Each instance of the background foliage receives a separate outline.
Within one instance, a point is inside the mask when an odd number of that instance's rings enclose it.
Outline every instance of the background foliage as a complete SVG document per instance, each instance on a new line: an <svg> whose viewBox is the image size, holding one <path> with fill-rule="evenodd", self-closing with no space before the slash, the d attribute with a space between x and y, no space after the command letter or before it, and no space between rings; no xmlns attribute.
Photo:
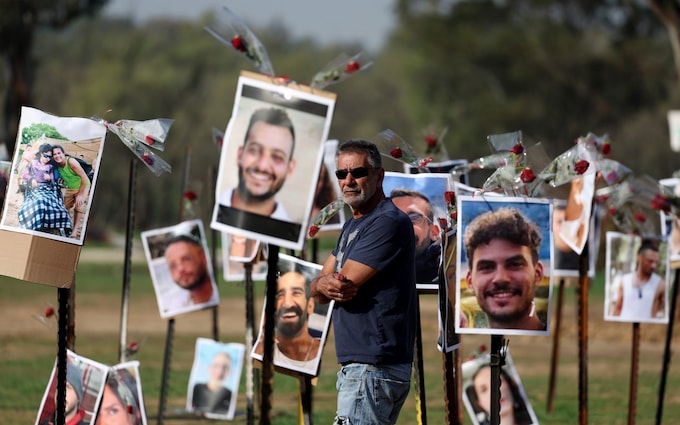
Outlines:
<svg viewBox="0 0 680 425"><path fill-rule="evenodd" d="M527 146L540 142L552 157L567 149L579 135L608 133L613 141L612 157L640 173L663 179L677 169L677 154L670 151L666 113L676 105L680 96L667 31L643 1L582 2L578 1L443 1L395 0L395 13L399 22L383 50L373 54L374 66L354 77L328 89L339 93L330 138L372 137L388 127L422 151L425 128L449 128L444 142L450 157L471 159L489 153L485 136L522 129ZM232 49L219 43L202 28L214 19L208 14L199 22L157 20L138 26L127 20L96 17L81 18L63 29L38 25L32 55L35 67L31 106L62 116L101 116L111 122L123 118L141 120L162 117L175 119L163 157L171 163L175 173L156 178L142 166L139 170L136 225L143 229L176 223L185 180L199 193L200 215L207 220L212 206L212 182L215 177L219 148L211 142L212 127L224 130L230 114L239 71L253 66ZM352 54L362 49L362 45L319 45L312 39L293 39L284 26L252 28L267 48L277 74L305 83L341 52ZM125 227L126 188L132 154L112 136L108 137L87 237L102 238ZM7 92L7 83L0 80L0 90Z"/></svg>

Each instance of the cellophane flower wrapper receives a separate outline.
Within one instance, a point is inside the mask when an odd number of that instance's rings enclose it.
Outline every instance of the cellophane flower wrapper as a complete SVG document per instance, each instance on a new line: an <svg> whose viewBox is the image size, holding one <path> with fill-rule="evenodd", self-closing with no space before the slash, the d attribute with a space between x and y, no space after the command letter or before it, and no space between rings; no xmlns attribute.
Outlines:
<svg viewBox="0 0 680 425"><path fill-rule="evenodd" d="M516 131L514 132L504 133L491 135L487 136L487 141L489 144L492 152L505 152L512 151L517 144L522 145L522 131Z"/></svg>
<svg viewBox="0 0 680 425"><path fill-rule="evenodd" d="M605 156L609 155L611 148L611 141L608 134L600 136L595 135L594 133L588 132L586 136L579 137L576 142L578 143L589 144L593 146L599 155Z"/></svg>
<svg viewBox="0 0 680 425"><path fill-rule="evenodd" d="M587 175L596 171L594 164L596 160L596 151L593 145L587 144L579 143L561 154L557 157L544 169L538 173L538 178L543 182L553 187L560 186L582 176ZM588 168L582 172L579 169L579 165L583 164L583 160Z"/></svg>
<svg viewBox="0 0 680 425"><path fill-rule="evenodd" d="M124 135L128 138L140 141L150 147L163 152L165 148L165 140L168 134L170 128L175 121L171 119L167 119L161 118L143 121L127 120L119 120L110 125L116 126L119 133Z"/></svg>
<svg viewBox="0 0 680 425"><path fill-rule="evenodd" d="M328 64L324 69L313 76L309 87L317 89L323 89L328 86L343 81L370 67L373 63L372 59L364 52L360 52L350 57L344 53L341 54Z"/></svg>
<svg viewBox="0 0 680 425"><path fill-rule="evenodd" d="M608 185L612 185L620 183L632 175L632 170L619 162L605 158L598 161L597 166L598 177L604 181Z"/></svg>
<svg viewBox="0 0 680 425"><path fill-rule="evenodd" d="M512 152L502 152L493 154L483 157L478 158L465 164L458 165L451 170L451 174L456 177L466 173L472 170L491 169L497 169L509 165L512 160Z"/></svg>
<svg viewBox="0 0 680 425"><path fill-rule="evenodd" d="M135 129L134 125L130 128L120 120L115 123L111 123L99 117L91 117L91 119L106 127L107 130L117 135L124 145L130 149L154 174L158 176L165 172L171 173L171 166L159 156L155 154L149 146L145 143L146 136ZM134 121L127 120L129 123Z"/></svg>
<svg viewBox="0 0 680 425"><path fill-rule="evenodd" d="M221 150L224 140L224 136L225 136L224 132L214 127L212 127L212 140L215 145Z"/></svg>
<svg viewBox="0 0 680 425"><path fill-rule="evenodd" d="M652 177L647 175L628 178L627 181L630 187L631 195L631 202L641 207L673 214L677 217L680 217L680 200L670 189L665 187Z"/></svg>
<svg viewBox="0 0 680 425"><path fill-rule="evenodd" d="M406 142L392 130L386 129L379 133L377 138L380 150L382 155L410 165L414 167L420 172L429 172L427 165L432 161L432 157L424 158L420 158L415 152L412 146Z"/></svg>
<svg viewBox="0 0 680 425"><path fill-rule="evenodd" d="M262 44L242 19L225 6L222 6L215 16L215 21L212 27L204 27L205 30L218 40L224 44L243 54L249 60L253 63L260 73L272 76L275 75L273 67L266 50Z"/></svg>
<svg viewBox="0 0 680 425"><path fill-rule="evenodd" d="M330 203L322 208L317 215L313 218L312 223L309 229L308 233L309 237L313 237L317 234L321 227L327 223L327 222L344 208L345 203L341 198Z"/></svg>

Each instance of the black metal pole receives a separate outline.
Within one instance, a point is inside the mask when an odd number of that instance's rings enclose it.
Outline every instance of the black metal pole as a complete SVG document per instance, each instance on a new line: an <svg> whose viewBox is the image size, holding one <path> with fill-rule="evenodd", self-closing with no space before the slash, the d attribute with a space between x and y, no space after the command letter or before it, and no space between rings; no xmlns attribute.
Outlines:
<svg viewBox="0 0 680 425"><path fill-rule="evenodd" d="M171 362L174 333L175 318L168 319L168 325L166 335L166 342L164 354L164 359L161 384L160 393L158 412L158 424L162 425L164 417L167 397L167 389L169 377L169 366Z"/></svg>
<svg viewBox="0 0 680 425"><path fill-rule="evenodd" d="M427 425L426 400L424 377L423 352L422 337L422 332L420 314L419 295L417 301L416 333L414 365L415 367L414 373L416 381L417 392L416 395L418 422L421 425ZM441 345L445 346L445 342Z"/></svg>
<svg viewBox="0 0 680 425"><path fill-rule="evenodd" d="M253 262L249 262L244 264L245 276L246 326L246 352L250 353L254 344L255 338L254 313L254 293L252 275ZM254 425L254 390L253 385L255 380L252 361L246 361L246 390L247 412L247 425Z"/></svg>
<svg viewBox="0 0 680 425"><path fill-rule="evenodd" d="M275 303L277 287L277 271L279 251L279 246L269 245L268 265L264 327L264 348L263 359L260 408L260 425L271 425L271 414L272 402L271 398L273 391L273 377L274 373L273 360L274 330L276 303Z"/></svg>
<svg viewBox="0 0 680 425"><path fill-rule="evenodd" d="M490 417L490 425L500 425L500 401L501 369L504 363L504 356L501 350L503 346L503 339L502 335L491 335L491 341L490 364L491 376L491 380L490 384L491 392Z"/></svg>
<svg viewBox="0 0 680 425"><path fill-rule="evenodd" d="M661 425L662 421L665 392L667 377L671 359L671 346L673 335L674 320L676 313L678 285L680 284L680 269L675 269L675 275L674 282L671 289L671 293L670 306L668 315L669 321L667 328L664 352L662 366L661 378L659 383L658 400L655 424L657 425Z"/></svg>
<svg viewBox="0 0 680 425"><path fill-rule="evenodd" d="M67 342L68 326L70 289L66 288L58 288L58 308L59 312L58 323L58 341L57 364L57 375L56 396L55 417L56 425L65 425L65 419L66 393L67 369Z"/></svg>
<svg viewBox="0 0 680 425"><path fill-rule="evenodd" d="M578 360L579 368L578 390L579 406L579 425L586 425L588 422L588 373L587 363L588 355L588 300L589 280L588 276L589 260L589 244L586 242L583 250L579 257L578 310L577 314L578 326L578 348L579 356Z"/></svg>
<svg viewBox="0 0 680 425"><path fill-rule="evenodd" d="M120 325L119 351L118 356L120 364L126 361L127 332L130 283L132 246L134 235L133 231L135 218L136 192L136 177L138 161L134 158L130 163L128 192L127 219L124 261L124 270L122 287Z"/></svg>

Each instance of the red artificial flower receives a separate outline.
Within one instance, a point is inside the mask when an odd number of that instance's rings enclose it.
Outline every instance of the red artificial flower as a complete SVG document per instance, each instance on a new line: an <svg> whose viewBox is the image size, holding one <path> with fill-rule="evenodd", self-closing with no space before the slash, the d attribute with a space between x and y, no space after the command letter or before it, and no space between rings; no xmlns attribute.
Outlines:
<svg viewBox="0 0 680 425"><path fill-rule="evenodd" d="M146 143L149 145L153 145L153 144L158 141L152 136L150 135L147 135L145 138Z"/></svg>
<svg viewBox="0 0 680 425"><path fill-rule="evenodd" d="M617 211L615 208L611 207L610 209L609 207L609 211L610 215L614 215L618 212Z"/></svg>
<svg viewBox="0 0 680 425"><path fill-rule="evenodd" d="M428 158L423 159L419 162L418 167L418 169L421 169L426 167L433 159L432 157L428 157Z"/></svg>
<svg viewBox="0 0 680 425"><path fill-rule="evenodd" d="M53 307L47 307L44 314L46 318L48 318L52 317L55 313L55 311Z"/></svg>
<svg viewBox="0 0 680 425"><path fill-rule="evenodd" d="M310 226L308 234L309 234L309 237L314 237L318 232L320 228L318 227L320 226L313 225L311 226Z"/></svg>
<svg viewBox="0 0 680 425"><path fill-rule="evenodd" d="M516 143L511 150L512 153L517 155L522 153L524 152L524 148L520 143Z"/></svg>
<svg viewBox="0 0 680 425"><path fill-rule="evenodd" d="M454 211L450 213L450 216L453 221L457 221L457 211Z"/></svg>
<svg viewBox="0 0 680 425"><path fill-rule="evenodd" d="M183 195L185 199L192 201L197 199L197 194L194 192L190 190L186 190Z"/></svg>
<svg viewBox="0 0 680 425"><path fill-rule="evenodd" d="M594 201L598 203L605 203L609 198L609 196L605 195L597 195L594 197Z"/></svg>
<svg viewBox="0 0 680 425"><path fill-rule="evenodd" d="M601 150L603 155L608 155L611 151L611 147L610 143L604 143Z"/></svg>
<svg viewBox="0 0 680 425"><path fill-rule="evenodd" d="M438 220L440 228L445 229L448 227L448 223L446 219L442 217L441 216Z"/></svg>
<svg viewBox="0 0 680 425"><path fill-rule="evenodd" d="M352 61L348 62L345 68L345 73L352 73L360 69L360 63L356 61Z"/></svg>
<svg viewBox="0 0 680 425"><path fill-rule="evenodd" d="M589 162L585 160L578 160L574 165L574 169L577 174L581 175L585 173L589 167Z"/></svg>
<svg viewBox="0 0 680 425"><path fill-rule="evenodd" d="M454 205L456 201L455 192L453 191L445 191L444 194L446 203L450 205Z"/></svg>
<svg viewBox="0 0 680 425"><path fill-rule="evenodd" d="M658 193L656 193L653 198L652 201L652 207L656 210L663 211L667 213L670 212L670 203L668 199L664 196Z"/></svg>
<svg viewBox="0 0 680 425"><path fill-rule="evenodd" d="M246 52L247 50L246 43L244 39L239 35L235 35L231 40L231 43L234 49L235 49L242 52Z"/></svg>
<svg viewBox="0 0 680 425"><path fill-rule="evenodd" d="M154 161L152 157L148 153L144 153L141 158L145 163L149 165L153 165Z"/></svg>
<svg viewBox="0 0 680 425"><path fill-rule="evenodd" d="M425 141L426 143L429 148L433 148L437 145L438 141L437 137L435 135L431 134L427 134L425 137Z"/></svg>
<svg viewBox="0 0 680 425"><path fill-rule="evenodd" d="M534 173L531 169L527 167L522 170L520 177L521 181L526 184L531 182L535 180L536 179L536 175Z"/></svg>
<svg viewBox="0 0 680 425"><path fill-rule="evenodd" d="M403 155L403 151L399 148L395 148L390 151L390 155L395 158L398 159L402 157Z"/></svg>
<svg viewBox="0 0 680 425"><path fill-rule="evenodd" d="M634 215L635 220L642 223L646 221L646 216L642 213L639 212L635 214Z"/></svg>

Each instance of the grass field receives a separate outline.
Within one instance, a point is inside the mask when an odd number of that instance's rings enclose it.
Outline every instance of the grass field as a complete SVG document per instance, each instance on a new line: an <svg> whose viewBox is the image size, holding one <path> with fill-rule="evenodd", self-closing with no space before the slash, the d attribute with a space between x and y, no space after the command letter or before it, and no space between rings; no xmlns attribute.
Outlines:
<svg viewBox="0 0 680 425"><path fill-rule="evenodd" d="M57 325L46 326L31 316L43 314L48 305L57 306L57 289L0 276L0 370L0 417L3 424L33 424L56 356ZM565 292L554 408L552 414L546 411L552 337L510 337L510 351L531 403L541 424L578 424L578 349L575 288L567 288ZM588 390L588 423L612 425L627 423L632 324L603 322L603 282L596 278L589 295ZM89 262L83 254L76 278L75 352L104 364L117 364L123 272L123 265L114 254L109 261ZM136 261L131 269L130 302L127 331L129 341L142 341L141 349L134 358L140 361L145 404L150 424L158 423L158 407L167 325L167 321L160 318L146 262ZM204 311L176 317L167 401L164 423L182 425L208 421L195 418L173 418L184 406L196 337L212 337L212 312ZM654 424L662 364L666 325L641 325L636 424ZM445 424L442 357L436 348L437 326L436 296L421 295L421 310L426 394L427 424ZM219 340L226 342L245 342L245 289L243 284L220 282L221 303L218 314ZM315 424L331 424L334 416L336 365L332 332L323 355L321 372L313 397L313 419ZM297 423L298 383L294 377L276 374L270 423L284 425ZM663 424L680 424L680 366L671 363L664 406ZM415 396L412 392L401 414L399 424L417 424ZM490 336L465 335L463 339L463 352L466 356L481 344L490 345ZM245 371L242 376L235 423L246 423ZM265 284L258 282L255 286L257 318L261 307ZM465 413L465 424L472 423Z"/></svg>

